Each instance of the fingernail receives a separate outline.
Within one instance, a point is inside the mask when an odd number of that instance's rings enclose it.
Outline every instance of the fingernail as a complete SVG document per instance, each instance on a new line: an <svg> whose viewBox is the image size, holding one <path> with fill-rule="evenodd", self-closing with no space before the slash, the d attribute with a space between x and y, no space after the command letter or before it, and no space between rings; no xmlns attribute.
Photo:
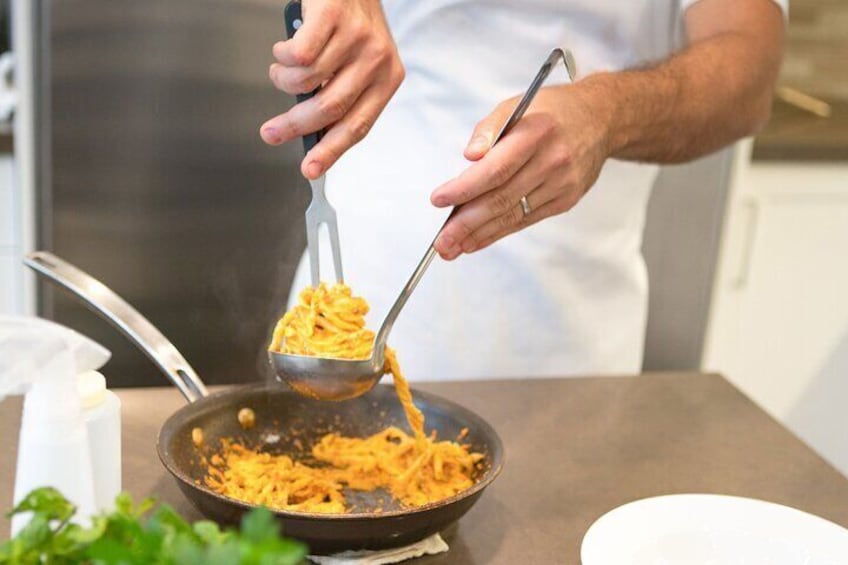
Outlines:
<svg viewBox="0 0 848 565"><path fill-rule="evenodd" d="M455 240L449 235L444 235L440 237L440 246L444 251L446 255L448 255L453 252L456 244Z"/></svg>
<svg viewBox="0 0 848 565"><path fill-rule="evenodd" d="M269 142L275 143L279 141L279 137L277 129L272 127L267 127L262 130L262 134L265 140Z"/></svg>
<svg viewBox="0 0 848 565"><path fill-rule="evenodd" d="M322 172L322 167L320 163L316 161L311 161L307 166L307 173L310 178L317 178Z"/></svg>
<svg viewBox="0 0 848 565"><path fill-rule="evenodd" d="M451 261L455 259L459 254L459 252L453 251L449 251L451 252L441 253L440 255L443 260L447 261Z"/></svg>
<svg viewBox="0 0 848 565"><path fill-rule="evenodd" d="M487 148L489 141L487 136L483 135L478 135L473 137L468 146L468 150L472 152L479 152L483 151Z"/></svg>
<svg viewBox="0 0 848 565"><path fill-rule="evenodd" d="M443 207L447 205L448 203L447 198L443 195L438 194L433 196L432 200L433 204L437 207Z"/></svg>

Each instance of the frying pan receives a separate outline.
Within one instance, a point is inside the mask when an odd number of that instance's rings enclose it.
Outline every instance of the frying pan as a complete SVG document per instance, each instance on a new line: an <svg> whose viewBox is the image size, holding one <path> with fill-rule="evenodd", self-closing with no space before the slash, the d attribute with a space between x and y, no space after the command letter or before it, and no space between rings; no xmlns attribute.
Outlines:
<svg viewBox="0 0 848 565"><path fill-rule="evenodd" d="M277 383L258 383L209 394L199 377L174 346L143 316L101 282L54 255L40 251L29 254L23 262L48 279L70 291L139 347L178 388L189 403L167 419L159 433L157 447L160 459L184 494L203 515L222 524L236 523L253 506L219 494L204 485L206 470L200 461L201 450L192 442L192 429L202 428L205 446L218 445L218 439L232 436L245 444L274 453L285 453L295 458L308 455L313 444L329 431L359 437L373 434L391 424L410 431L393 388L381 384L362 396L338 403L307 399ZM386 492L345 492L350 511L344 515L272 510L286 534L309 544L312 554L328 554L351 549L383 549L410 544L447 528L467 512L501 471L504 459L502 443L495 430L478 415L450 401L428 393L413 390L416 404L424 413L428 430L436 430L439 438L452 440L467 428L463 442L486 457L473 486L455 496L415 508L399 507ZM238 422L237 412L247 406L255 412L256 425L245 431Z"/></svg>

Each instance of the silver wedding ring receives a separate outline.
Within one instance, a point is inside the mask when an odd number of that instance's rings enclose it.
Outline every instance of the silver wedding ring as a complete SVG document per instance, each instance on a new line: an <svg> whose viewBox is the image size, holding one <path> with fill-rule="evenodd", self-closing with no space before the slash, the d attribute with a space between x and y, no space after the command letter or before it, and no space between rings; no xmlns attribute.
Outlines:
<svg viewBox="0 0 848 565"><path fill-rule="evenodd" d="M521 197L520 202L521 207L523 212L524 217L525 216L529 215L532 211L532 209L529 203L526 195Z"/></svg>

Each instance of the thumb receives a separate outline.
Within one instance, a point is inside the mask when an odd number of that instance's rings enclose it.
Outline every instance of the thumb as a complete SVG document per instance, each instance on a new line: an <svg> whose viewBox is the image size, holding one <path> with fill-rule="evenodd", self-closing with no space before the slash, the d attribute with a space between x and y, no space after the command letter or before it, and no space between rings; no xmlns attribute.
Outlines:
<svg viewBox="0 0 848 565"><path fill-rule="evenodd" d="M465 158L471 161L476 161L482 158L489 150L493 144L495 137L503 126L510 114L516 101L510 100L497 105L496 109L477 124L469 142L465 149L464 154Z"/></svg>

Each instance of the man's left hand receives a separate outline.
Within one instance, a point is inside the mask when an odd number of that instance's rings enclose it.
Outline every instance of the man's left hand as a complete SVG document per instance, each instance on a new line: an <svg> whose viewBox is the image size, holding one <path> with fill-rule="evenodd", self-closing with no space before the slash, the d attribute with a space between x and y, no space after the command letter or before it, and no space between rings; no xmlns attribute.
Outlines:
<svg viewBox="0 0 848 565"><path fill-rule="evenodd" d="M550 216L561 214L571 209L594 184L609 153L607 115L599 104L598 93L577 84L542 88L526 114L494 147L492 141L518 102L518 98L507 99L477 125L465 152L465 158L475 162L457 177L436 189L430 197L436 207L463 206L441 232L434 245L443 259L451 260L463 253L469 253L485 248L500 239ZM526 214L520 200L525 197L531 211Z"/></svg>

